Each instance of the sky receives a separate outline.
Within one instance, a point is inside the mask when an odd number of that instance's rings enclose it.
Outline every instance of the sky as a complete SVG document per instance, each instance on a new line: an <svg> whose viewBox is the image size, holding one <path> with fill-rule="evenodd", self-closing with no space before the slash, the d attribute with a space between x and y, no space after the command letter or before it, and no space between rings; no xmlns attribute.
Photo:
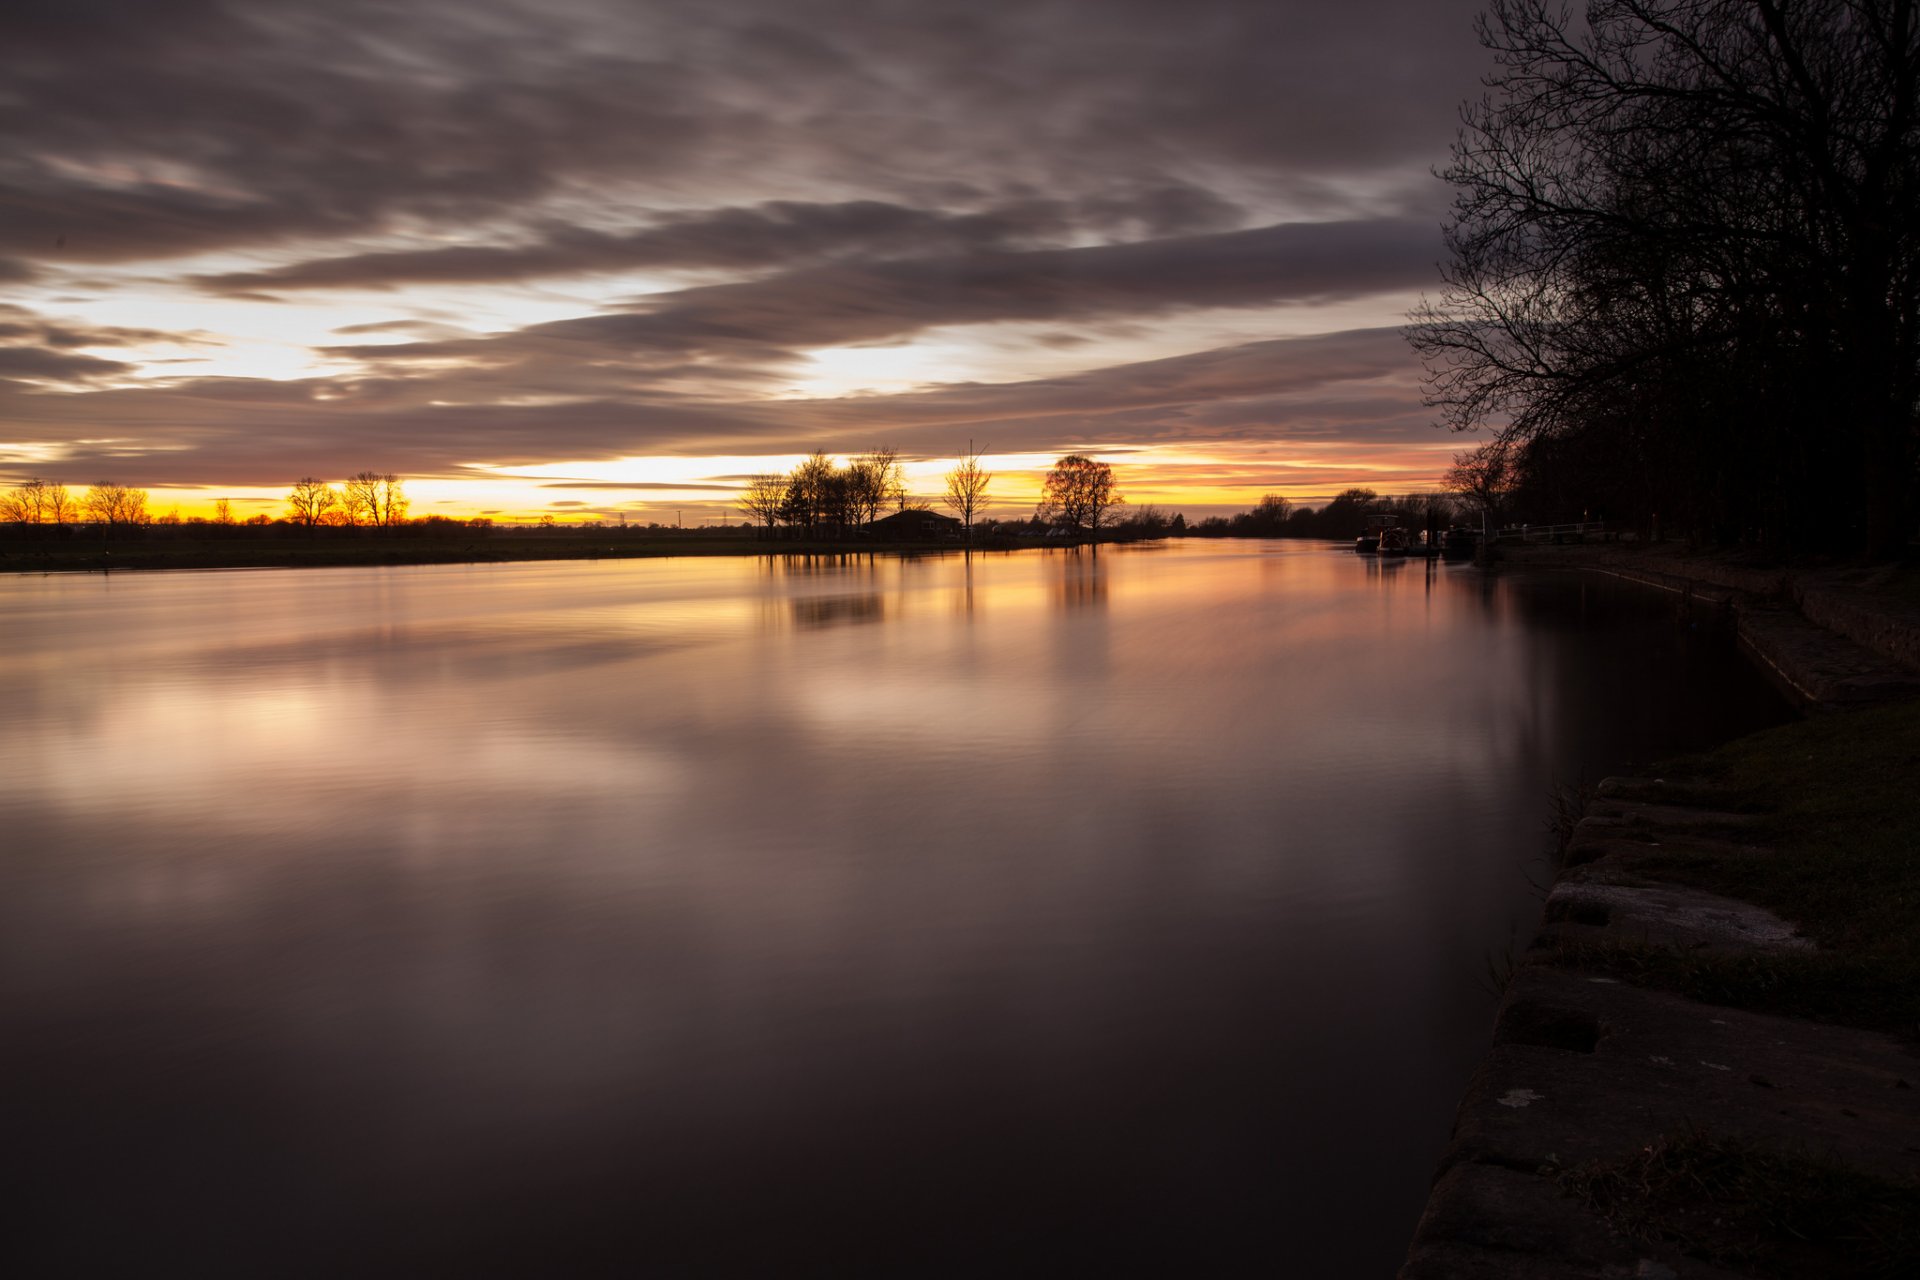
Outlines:
<svg viewBox="0 0 1920 1280"><path fill-rule="evenodd" d="M1045 465L1067 451L1110 461L1129 501L1197 515L1243 509L1270 491L1309 504L1356 483L1391 493L1433 488L1463 439L1436 428L1401 328L1410 306L1437 289L1448 188L1433 176L1488 65L1472 31L1480 0L414 0L25 0L0 21L0 479L144 486L156 511L280 513L293 480L373 470L405 476L414 514L698 521L743 518L732 498L746 474L785 469L807 452L897 448L915 493L937 500L943 473L972 442L996 473L991 515L1024 516Z"/></svg>

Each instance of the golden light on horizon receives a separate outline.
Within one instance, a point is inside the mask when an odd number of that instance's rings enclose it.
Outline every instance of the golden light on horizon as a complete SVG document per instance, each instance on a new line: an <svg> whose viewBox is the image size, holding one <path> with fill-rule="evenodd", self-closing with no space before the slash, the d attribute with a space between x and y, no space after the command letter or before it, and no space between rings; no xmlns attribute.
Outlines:
<svg viewBox="0 0 1920 1280"><path fill-rule="evenodd" d="M785 453L702 456L657 455L473 469L467 475L402 477L413 515L532 522L549 515L562 524L585 521L740 522L747 518L737 504L747 476L791 471L806 455ZM1348 487L1363 486L1388 494L1435 490L1460 441L1359 447L1350 442L1265 444L1242 453L1195 445L1088 445L1078 451L1114 466L1118 488L1130 504L1205 515L1247 509L1274 492L1298 505L1319 506ZM176 509L182 518L212 518L217 500L229 500L235 518L285 515L287 488L206 485L150 487L150 507L157 516ZM1060 454L1049 452L988 452L980 460L993 477L987 516L1005 519L1024 518L1038 501L1044 477ZM903 458L902 469L909 498L941 508L946 476L956 458ZM830 455L843 464L857 453Z"/></svg>

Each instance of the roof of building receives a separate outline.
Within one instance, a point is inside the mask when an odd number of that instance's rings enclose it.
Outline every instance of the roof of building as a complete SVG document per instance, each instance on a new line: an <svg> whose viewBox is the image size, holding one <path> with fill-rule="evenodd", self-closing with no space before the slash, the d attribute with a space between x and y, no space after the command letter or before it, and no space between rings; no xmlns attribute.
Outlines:
<svg viewBox="0 0 1920 1280"><path fill-rule="evenodd" d="M933 511L916 509L897 512L873 522L873 527L908 525L924 525L930 523L936 523L940 525L959 526L962 521Z"/></svg>

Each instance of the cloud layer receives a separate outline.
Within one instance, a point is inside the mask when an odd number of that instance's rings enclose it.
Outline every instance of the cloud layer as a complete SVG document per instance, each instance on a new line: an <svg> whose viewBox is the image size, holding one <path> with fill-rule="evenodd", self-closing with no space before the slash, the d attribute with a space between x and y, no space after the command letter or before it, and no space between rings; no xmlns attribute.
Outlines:
<svg viewBox="0 0 1920 1280"><path fill-rule="evenodd" d="M79 478L107 465L149 484L280 484L288 475L376 465L449 475L474 464L865 444L881 434L911 449L952 448L940 435L977 427L1008 447L1403 430L1419 415L1408 356L1387 329L1439 259L1437 185L1429 178L1481 66L1469 24L1478 0L1402 0L1362 7L1247 0L964 0L476 0L312 5L300 0L71 0L12 19L0 52L0 275L17 301L0 312L0 479L52 457ZM1011 351L1003 378L937 376L886 396L793 395L815 352L917 343ZM235 354L218 378L172 363L268 342L294 373L253 374ZM1337 309L1324 338L1249 342L1259 318Z"/></svg>

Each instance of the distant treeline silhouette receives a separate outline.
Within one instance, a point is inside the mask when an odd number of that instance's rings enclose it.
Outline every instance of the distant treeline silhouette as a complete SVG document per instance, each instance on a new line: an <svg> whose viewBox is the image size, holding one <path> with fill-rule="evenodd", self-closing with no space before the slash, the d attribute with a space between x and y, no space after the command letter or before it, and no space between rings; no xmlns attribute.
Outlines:
<svg viewBox="0 0 1920 1280"><path fill-rule="evenodd" d="M1570 9L1533 0L1492 0L1481 35L1499 61L1485 97L1468 107L1446 176L1455 190L1442 292L1412 315L1409 338L1426 363L1428 401L1453 429L1488 429L1492 439L1458 458L1453 487L1517 520L1566 521L1588 513L1721 542L1895 553L1913 538L1920 476L1920 21L1912 5L1878 1L1609 0Z"/></svg>
<svg viewBox="0 0 1920 1280"><path fill-rule="evenodd" d="M1394 515L1405 528L1443 530L1469 515L1468 505L1443 493L1420 493L1383 497L1370 488L1356 487L1344 491L1320 507L1297 506L1279 494L1266 494L1251 510L1228 517L1210 516L1186 528L1190 537L1273 537L1347 540L1359 535L1371 515Z"/></svg>

